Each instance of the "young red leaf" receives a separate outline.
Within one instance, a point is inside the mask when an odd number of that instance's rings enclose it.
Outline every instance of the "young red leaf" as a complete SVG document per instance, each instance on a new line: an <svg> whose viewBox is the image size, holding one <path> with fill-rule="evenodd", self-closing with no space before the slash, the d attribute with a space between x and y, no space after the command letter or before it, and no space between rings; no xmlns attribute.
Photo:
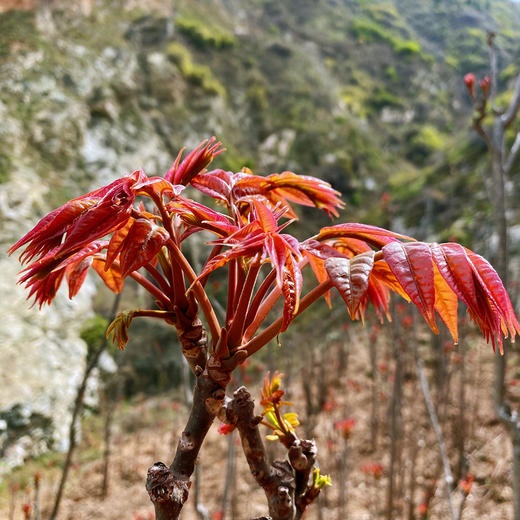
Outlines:
<svg viewBox="0 0 520 520"><path fill-rule="evenodd" d="M514 312L511 302L499 276L488 261L481 256L465 248L465 251L471 263L473 271L488 296L500 311L502 320L504 321L505 329L504 333L507 338L508 331L514 343L516 334L520 334L520 326Z"/></svg>
<svg viewBox="0 0 520 520"><path fill-rule="evenodd" d="M311 267L319 284L327 280L329 276L325 267L325 262L320 258L312 254L307 251L303 251L308 260ZM329 308L331 308L331 300L330 291L327 291L324 296L324 297Z"/></svg>
<svg viewBox="0 0 520 520"><path fill-rule="evenodd" d="M316 257L320 259L325 260L332 257L338 257L349 258L351 255L346 255L334 247L331 246L313 239L308 239L300 244L300 250L303 252L307 252Z"/></svg>
<svg viewBox="0 0 520 520"><path fill-rule="evenodd" d="M216 142L215 137L211 137L209 140L205 140L200 143L198 147L188 154L184 160L178 165L182 151L181 151L176 161L170 170L165 174L165 179L177 185L188 185L193 178L200 173L210 164L214 157L221 153L226 149L220 149L222 142Z"/></svg>
<svg viewBox="0 0 520 520"><path fill-rule="evenodd" d="M191 181L192 186L193 186L200 191L213 198L222 200L228 202L230 196L233 183L233 174L219 169L195 176Z"/></svg>
<svg viewBox="0 0 520 520"><path fill-rule="evenodd" d="M92 263L93 259L92 257L87 257L77 262L69 265L65 272L67 281L69 288L69 298L72 299L76 295L83 284L85 280L88 270Z"/></svg>
<svg viewBox="0 0 520 520"><path fill-rule="evenodd" d="M34 276L27 281L26 286L29 291L28 300L34 297L34 304L38 303L40 309L45 303L50 304L55 297L58 289L65 274L65 270L61 270L57 271L52 271L41 278ZM22 279L21 282L26 280Z"/></svg>
<svg viewBox="0 0 520 520"><path fill-rule="evenodd" d="M232 191L233 199L238 200L245 196L256 194L263 195L275 206L282 200L287 207L289 202L294 202L302 205L313 206L324 210L331 216L338 216L337 208L341 208L345 205L338 197L339 193L331 188L330 184L314 177L297 175L292 172L284 172L280 174L272 174L265 177L254 175L242 175L235 181ZM290 216L294 219L294 213Z"/></svg>
<svg viewBox="0 0 520 520"><path fill-rule="evenodd" d="M494 349L498 338L500 351L502 351L502 336L503 330L502 323L506 324L509 319L515 331L516 328L512 320L517 320L513 313L504 313L494 300L494 295L500 294L499 288L495 285L492 293L481 276L481 272L491 285L496 284L494 270L488 271L479 260L475 259L481 266L479 271L469 259L465 249L461 245L454 243L446 243L444 244L432 244L431 248L435 262L441 274L450 287L467 306L470 315L478 325L487 341L491 341ZM504 303L506 310L509 304Z"/></svg>
<svg viewBox="0 0 520 520"><path fill-rule="evenodd" d="M88 270L92 263L93 257L103 249L107 247L108 241L94 241L73 255L68 257L65 261L60 262L58 266L54 268L54 271L64 270L69 288L69 298L73 298L77 293L83 284L87 274Z"/></svg>
<svg viewBox="0 0 520 520"><path fill-rule="evenodd" d="M352 238L361 240L378 249L391 242L398 240L413 240L412 238L380 228L375 226L356 223L346 223L337 225L325 227L321 229L319 234L315 238L320 241L343 238Z"/></svg>
<svg viewBox="0 0 520 520"><path fill-rule="evenodd" d="M72 255L68 256L65 260L60 260L54 269L54 271L66 268L71 264L75 263L76 264L88 257L95 255L107 247L108 242L104 240L97 240L87 245L83 248L77 252ZM55 255L56 260L59 260L59 256Z"/></svg>
<svg viewBox="0 0 520 520"><path fill-rule="evenodd" d="M303 282L301 271L297 263L289 253L286 259L286 263L283 270L282 281L282 292L284 299L283 321L282 323L281 332L284 332L294 318L298 311L300 298Z"/></svg>
<svg viewBox="0 0 520 520"><path fill-rule="evenodd" d="M72 226L59 250L59 255L65 255L70 252L77 250L92 241L103 237L123 224L130 216L135 196L130 186L136 182L130 177L126 177L121 183L105 194L105 196L97 203L89 208L79 216Z"/></svg>
<svg viewBox="0 0 520 520"><path fill-rule="evenodd" d="M250 198L251 202L255 210L256 217L263 231L267 233L276 232L278 228L277 221L274 214L268 207L263 204L256 198Z"/></svg>
<svg viewBox="0 0 520 520"><path fill-rule="evenodd" d="M277 282L279 287L281 288L283 284L284 269L287 259L287 246L278 234L272 234L266 236L265 243L265 248L276 271L277 275Z"/></svg>
<svg viewBox="0 0 520 520"><path fill-rule="evenodd" d="M434 272L432 254L428 244L418 242L403 244L399 242L392 242L382 247L383 255L392 272L401 286L421 312L432 330L438 334L434 313L435 295Z"/></svg>
<svg viewBox="0 0 520 520"><path fill-rule="evenodd" d="M311 176L302 176L289 171L285 171L280 174L272 174L267 177L274 188L276 194L289 201L308 206L314 206L325 211L330 216L338 216L337 208L342 209L345 205L339 198L340 193L332 188L329 183Z"/></svg>
<svg viewBox="0 0 520 520"><path fill-rule="evenodd" d="M363 318L368 301L371 302L381 323L384 321L383 315L386 316L387 320L391 322L391 316L389 310L389 304L390 294L387 286L375 277L371 276L369 279L367 294L367 299L362 302L360 310L361 310L361 317ZM375 263L371 274L375 274Z"/></svg>
<svg viewBox="0 0 520 520"><path fill-rule="evenodd" d="M213 210L195 201L182 198L168 204L167 208L169 212L180 215L187 228L185 233L182 238L182 240L197 230L194 228L205 229L214 233L221 237L228 236L238 229L236 225L231 222L229 217Z"/></svg>
<svg viewBox="0 0 520 520"><path fill-rule="evenodd" d="M107 241L95 241L76 253L67 257L63 260L60 256L56 254L59 248L55 248L42 258L34 262L25 269L19 283L26 283L26 288L31 288L29 297L35 296L35 301L39 303L40 307L45 303L50 303L55 296L64 274L66 274L69 287L69 295L71 299L77 292L83 283L88 269L90 265L92 257L107 246Z"/></svg>
<svg viewBox="0 0 520 520"><path fill-rule="evenodd" d="M123 185L131 186L146 177L142 171L138 170L130 175L114 181L108 185L88 193L80 197L73 199L50 213L39 221L37 225L8 250L9 255L25 244L29 244L21 257L21 262L26 262L37 256L43 257L51 250L61 244L65 235L75 224L79 217L85 213L88 209L97 204L108 194Z"/></svg>
<svg viewBox="0 0 520 520"><path fill-rule="evenodd" d="M434 261L444 279L462 302L469 308L476 304L476 292L471 267L464 252L464 248L458 244L454 243L437 244L433 242L430 247Z"/></svg>
<svg viewBox="0 0 520 520"><path fill-rule="evenodd" d="M232 245L232 248L224 251L217 255L207 262L204 268L198 278L199 280L205 277L215 270L225 265L234 259L245 258L250 258L262 251L264 239L261 235L258 239L257 237L254 242Z"/></svg>
<svg viewBox="0 0 520 520"><path fill-rule="evenodd" d="M325 261L325 267L333 284L337 289L346 304L351 319L356 319L360 305L368 290L369 279L374 263L374 252L370 251L356 256L350 259L342 258L330 258Z"/></svg>
<svg viewBox="0 0 520 520"><path fill-rule="evenodd" d="M117 229L113 232L112 236L108 245L105 264L105 270L108 270L117 257L121 250L128 234L135 222L134 218L130 217L126 223L121 227Z"/></svg>
<svg viewBox="0 0 520 520"><path fill-rule="evenodd" d="M411 302L410 298L403 288L399 283L386 262L382 260L375 262L373 267L371 279L375 279L382 284L400 296L408 302Z"/></svg>
<svg viewBox="0 0 520 520"><path fill-rule="evenodd" d="M138 269L152 260L168 240L168 236L165 230L156 225L148 219L138 218L135 221L129 231L121 247L120 258L120 263L123 277L127 276L129 273Z"/></svg>
<svg viewBox="0 0 520 520"><path fill-rule="evenodd" d="M29 244L22 255L20 259L23 263L31 260L36 256L42 257L62 243L63 237L69 230L78 217L86 211L96 203L98 199L92 198L87 199L73 200L58 208L39 221L37 225L7 251L11 254L20 247L26 244Z"/></svg>
<svg viewBox="0 0 520 520"><path fill-rule="evenodd" d="M171 196L178 196L186 187L182 185L173 185L168 181L160 177L153 177L149 178L147 177L140 182L136 183L133 187L137 195L145 195L162 197L163 194L168 194Z"/></svg>

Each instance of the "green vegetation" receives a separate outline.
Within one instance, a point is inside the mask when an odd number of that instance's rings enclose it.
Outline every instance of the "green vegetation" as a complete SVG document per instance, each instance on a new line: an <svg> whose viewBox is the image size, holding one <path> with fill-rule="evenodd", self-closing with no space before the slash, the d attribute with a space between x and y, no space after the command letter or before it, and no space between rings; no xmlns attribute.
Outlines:
<svg viewBox="0 0 520 520"><path fill-rule="evenodd" d="M397 96L392 94L386 90L382 87L378 87L373 93L367 101L367 104L371 107L376 110L380 110L385 107L392 107L396 108L403 107L404 103L402 99Z"/></svg>
<svg viewBox="0 0 520 520"><path fill-rule="evenodd" d="M236 45L236 41L233 35L219 27L208 25L208 23L192 17L184 17L180 16L175 19L175 24L179 31L196 47L202 50L210 48L220 50L232 48Z"/></svg>
<svg viewBox="0 0 520 520"><path fill-rule="evenodd" d="M421 55L421 46L419 42L409 40L405 40L401 41L397 40L394 40L393 45L394 51L399 55L404 56L408 56Z"/></svg>
<svg viewBox="0 0 520 520"><path fill-rule="evenodd" d="M207 94L221 96L225 95L225 88L214 77L209 66L196 64L192 60L192 56L188 49L177 42L171 42L167 48L167 55L170 61L176 64L185 79L193 85L201 87Z"/></svg>
<svg viewBox="0 0 520 520"><path fill-rule="evenodd" d="M9 178L9 172L12 166L12 162L10 156L4 153L0 153L0 184L6 182Z"/></svg>
<svg viewBox="0 0 520 520"><path fill-rule="evenodd" d="M520 71L519 67L517 63L512 63L508 65L508 66L504 68L500 74L500 81L504 83L506 83L513 79L517 76Z"/></svg>
<svg viewBox="0 0 520 520"><path fill-rule="evenodd" d="M11 46L16 44L23 49L32 49L38 44L38 38L34 20L34 11L29 11L9 10L0 14L0 59L6 58L10 54Z"/></svg>
<svg viewBox="0 0 520 520"><path fill-rule="evenodd" d="M81 339L83 339L87 345L88 350L87 359L89 361L90 356L101 347L106 340L105 335L108 324L108 320L99 315L95 315L95 316L86 321L82 328L80 335Z"/></svg>
<svg viewBox="0 0 520 520"><path fill-rule="evenodd" d="M407 151L407 157L419 164L423 164L428 159L432 153L440 151L445 147L446 139L436 128L427 124L422 126L416 131L411 134L409 138L409 145Z"/></svg>
<svg viewBox="0 0 520 520"><path fill-rule="evenodd" d="M388 43L392 43L393 37L391 33L376 22L366 19L360 19L353 22L350 28L351 33L362 43L369 43L375 41L379 41Z"/></svg>
<svg viewBox="0 0 520 520"><path fill-rule="evenodd" d="M424 147L432 151L437 151L442 149L445 142L445 138L440 134L436 128L430 125L425 125L420 128L418 133L413 137L412 142L413 146Z"/></svg>
<svg viewBox="0 0 520 520"><path fill-rule="evenodd" d="M433 57L422 52L422 47L419 42L411 40L404 40L396 36L389 30L374 21L366 19L359 19L354 21L350 27L350 31L359 42L366 44L376 42L387 44L399 57L417 57L426 61L431 61Z"/></svg>

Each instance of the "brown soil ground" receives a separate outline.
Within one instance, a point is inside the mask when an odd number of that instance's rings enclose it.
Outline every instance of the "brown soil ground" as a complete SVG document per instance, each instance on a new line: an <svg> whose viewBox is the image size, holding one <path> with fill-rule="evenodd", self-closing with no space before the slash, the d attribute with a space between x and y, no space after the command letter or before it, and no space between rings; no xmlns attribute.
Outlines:
<svg viewBox="0 0 520 520"><path fill-rule="evenodd" d="M379 427L375 452L371 440L371 384L368 348L363 347L349 355L347 372L338 379L333 347L327 360L327 405L317 418L314 432L319 448L319 460L322 472L332 475L333 486L325 490L318 504L311 507L305 517L309 519L343 519L364 520L385 518L389 478L389 455L390 405L393 381L392 360L384 361L389 355L380 352L376 380ZM170 461L187 412L184 406L172 404L172 395L146 399L119 405L115 418L108 495L104 500L100 496L103 468L102 416L92 416L84 421L83 436L62 505L59 520L132 520L153 518L151 505L144 488L145 471L155 460ZM464 364L465 382L465 451L474 483L465 503L462 519L503 520L512 519L511 462L511 444L503 428L494 418L491 400L493 358L490 346L479 344L466 351ZM403 421L398 446L402 456L396 471L393 519L421 519L418 508L427 490L435 479L428 519L450 519L442 473L438 471L439 451L427 414L412 363L404 360ZM44 519L48 517L59 476L58 464L62 455L31 462L11 475L0 493L0 519L23 519L22 503L31 499L32 489L24 487L36 470L41 473L41 501ZM201 504L208 508L210 519L219 518L226 471L228 438L218 434L216 424L209 434L199 462ZM443 397L432 387L454 472L458 456L456 442L460 413L457 397L460 388L461 350L445 354L451 379L446 385L449 393ZM266 513L263 492L257 488L244 460L235 434L237 473L226 519L246 520ZM345 449L345 442L334 428L334 422L352 416L356 421ZM300 374L290 374L292 401L303 404ZM385 469L380 480L368 475L361 468L371 462L381 463ZM193 489L182 519L196 519ZM301 436L312 424L312 418L306 419L303 406L294 408L302 417ZM520 400L520 387L513 379L508 386L513 400ZM337 502L342 487L347 498L343 510ZM453 494L457 509L463 494L458 487ZM271 443L270 451L282 456L282 451ZM259 383L249 385L258 397ZM15 492L9 492L11 484L22 486ZM340 463L347 458L346 468Z"/></svg>

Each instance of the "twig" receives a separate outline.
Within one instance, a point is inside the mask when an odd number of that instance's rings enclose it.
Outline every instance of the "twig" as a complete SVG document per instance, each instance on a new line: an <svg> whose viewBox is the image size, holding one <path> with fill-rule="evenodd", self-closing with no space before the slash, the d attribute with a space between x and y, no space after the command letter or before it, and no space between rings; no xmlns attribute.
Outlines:
<svg viewBox="0 0 520 520"><path fill-rule="evenodd" d="M452 520L457 520L453 498L452 491L454 480L451 471L449 460L447 456L446 447L442 433L431 397L427 380L424 373L424 366L422 361L416 352L416 365L421 387L429 417L436 436L444 472L444 477L450 513Z"/></svg>
<svg viewBox="0 0 520 520"><path fill-rule="evenodd" d="M202 479L201 476L201 469L198 464L195 469L194 486L195 484L194 495L194 504L195 510L200 520L209 520L209 514L208 510L201 501L200 496L200 483Z"/></svg>
<svg viewBox="0 0 520 520"><path fill-rule="evenodd" d="M228 440L228 449L227 460L226 475L221 505L222 516L222 520L224 520L227 509L230 502L231 491L232 491L235 478L235 446L234 441L235 439L233 433L230 433Z"/></svg>
<svg viewBox="0 0 520 520"><path fill-rule="evenodd" d="M504 170L506 174L509 174L520 149L520 131L516 135L514 142L512 146L509 154L505 163Z"/></svg>
<svg viewBox="0 0 520 520"><path fill-rule="evenodd" d="M232 399L227 401L223 407L219 417L227 423L235 425L239 431L243 450L251 471L257 482L264 490L268 502L269 512L273 520L298 520L303 514L307 506L315 500L319 493L319 489L308 485L310 473L314 465L317 450L314 441L300 440L295 437L288 449L289 461L274 461L270 466L267 460L266 452L258 426L263 418L254 415L254 401L246 388L242 386L235 391Z"/></svg>
<svg viewBox="0 0 520 520"><path fill-rule="evenodd" d="M520 73L516 79L513 97L509 106L505 114L501 115L501 120L505 128L508 128L514 120L520 108Z"/></svg>

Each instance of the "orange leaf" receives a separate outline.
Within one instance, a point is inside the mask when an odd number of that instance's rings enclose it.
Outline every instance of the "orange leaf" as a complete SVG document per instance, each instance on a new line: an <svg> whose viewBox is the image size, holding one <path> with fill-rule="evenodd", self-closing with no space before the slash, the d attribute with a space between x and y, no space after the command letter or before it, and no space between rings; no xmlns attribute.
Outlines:
<svg viewBox="0 0 520 520"><path fill-rule="evenodd" d="M305 255L309 261L309 263L317 279L318 283L321 283L328 279L328 275L324 265L324 261L317 257L307 251L304 251ZM330 291L327 291L324 296L324 297L329 308L331 308L331 298Z"/></svg>
<svg viewBox="0 0 520 520"><path fill-rule="evenodd" d="M386 262L381 260L374 263L371 279L375 279L385 285L390 289L396 293L408 302L411 302L410 298L403 289L397 280Z"/></svg>
<svg viewBox="0 0 520 520"><path fill-rule="evenodd" d="M108 270L105 270L105 260L100 258L94 258L92 266L103 280L107 287L115 293L121 292L124 286L124 278L122 275L120 266L118 262L114 262Z"/></svg>
<svg viewBox="0 0 520 520"><path fill-rule="evenodd" d="M457 315L458 301L457 296L452 290L440 273L436 265L434 264L435 301L435 309L447 327L456 345L458 342L458 319Z"/></svg>

